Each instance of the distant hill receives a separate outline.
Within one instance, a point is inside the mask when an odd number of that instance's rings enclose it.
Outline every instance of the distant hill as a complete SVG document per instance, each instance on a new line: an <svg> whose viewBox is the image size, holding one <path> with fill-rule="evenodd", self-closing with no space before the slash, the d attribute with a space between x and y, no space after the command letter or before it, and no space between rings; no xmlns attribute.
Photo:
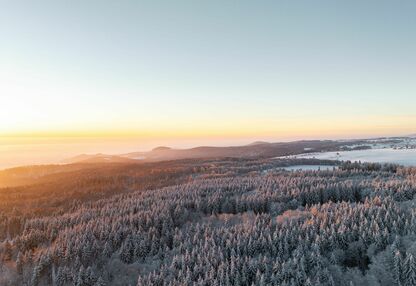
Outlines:
<svg viewBox="0 0 416 286"><path fill-rule="evenodd" d="M261 141L256 141L247 145L248 146L260 145L267 144L271 144L269 142Z"/></svg>
<svg viewBox="0 0 416 286"><path fill-rule="evenodd" d="M259 141L243 146L216 147L208 146L203 146L187 149L175 149L167 147L157 147L148 152L135 152L118 155L107 155L103 154L89 155L80 155L64 161L64 163L100 163L107 162L111 163L118 162L134 162L139 160L143 162L152 162L183 159L210 158L223 158L227 157L232 158L267 158L292 155L301 154L308 150L314 150L314 152L327 151L333 151L337 150L342 146L350 144L356 144L358 140L349 141L311 140L306 141L283 142L277 143L271 143Z"/></svg>
<svg viewBox="0 0 416 286"><path fill-rule="evenodd" d="M154 151L162 151L171 150L171 148L170 147L161 146L157 147L151 150Z"/></svg>
<svg viewBox="0 0 416 286"><path fill-rule="evenodd" d="M81 163L124 163L135 162L135 159L130 158L116 155L95 154L93 155L82 154L62 161L62 163L66 164Z"/></svg>

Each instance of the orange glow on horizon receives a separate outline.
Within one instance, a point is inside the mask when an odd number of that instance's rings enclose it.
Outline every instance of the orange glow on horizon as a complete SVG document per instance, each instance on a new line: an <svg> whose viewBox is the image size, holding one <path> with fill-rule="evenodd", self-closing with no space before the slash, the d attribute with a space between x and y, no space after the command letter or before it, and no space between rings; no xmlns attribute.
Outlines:
<svg viewBox="0 0 416 286"><path fill-rule="evenodd" d="M6 132L0 133L0 142L6 138L13 138L17 141L27 138L63 138L93 138L150 139L180 139L203 138L258 138L262 137L283 138L328 138L349 138L356 136L377 136L406 135L415 132L416 116L401 116L399 117L360 117L352 119L345 119L335 118L331 120L324 118L307 119L303 118L297 118L282 120L263 119L253 120L225 120L221 123L204 121L193 124L183 122L167 124L158 124L154 126L144 126L140 128L115 128L109 129L92 127L75 129L24 131Z"/></svg>

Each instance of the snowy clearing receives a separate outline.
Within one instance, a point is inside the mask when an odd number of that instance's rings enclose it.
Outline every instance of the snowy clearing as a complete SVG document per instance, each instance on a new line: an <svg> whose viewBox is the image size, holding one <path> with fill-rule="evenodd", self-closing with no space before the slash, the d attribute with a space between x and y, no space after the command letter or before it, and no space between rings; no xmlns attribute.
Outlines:
<svg viewBox="0 0 416 286"><path fill-rule="evenodd" d="M384 149L374 149L351 151L330 152L318 153L314 153L302 154L295 157L300 158L310 158L330 160L352 161L356 161L376 163L392 163L399 164L405 166L416 166L416 149L406 149L400 150L389 148Z"/></svg>

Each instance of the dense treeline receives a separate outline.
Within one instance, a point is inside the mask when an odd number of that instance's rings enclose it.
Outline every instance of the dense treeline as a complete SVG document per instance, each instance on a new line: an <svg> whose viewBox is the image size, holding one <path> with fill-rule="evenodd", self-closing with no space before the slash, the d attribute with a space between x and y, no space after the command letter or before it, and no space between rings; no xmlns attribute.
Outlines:
<svg viewBox="0 0 416 286"><path fill-rule="evenodd" d="M1 238L0 251L0 285L262 285L416 285L416 215L413 198L416 191L416 170L392 165L346 163L332 171L305 171L287 172L277 167L293 164L317 164L316 160L301 161L285 160L229 160L187 161L153 164L139 180L131 166L111 167L109 171L88 174L84 182L75 176L56 190L44 190L40 198L32 198L32 193L50 184L0 190L5 208L0 215ZM29 214L39 201L46 208L39 213ZM64 190L60 201L47 202L57 195L59 190ZM24 202L11 207L21 194Z"/></svg>

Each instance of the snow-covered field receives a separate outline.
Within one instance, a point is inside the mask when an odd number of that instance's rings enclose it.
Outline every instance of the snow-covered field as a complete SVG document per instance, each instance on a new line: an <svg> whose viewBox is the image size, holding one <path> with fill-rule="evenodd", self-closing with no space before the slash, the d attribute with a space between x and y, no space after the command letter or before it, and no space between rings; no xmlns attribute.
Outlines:
<svg viewBox="0 0 416 286"><path fill-rule="evenodd" d="M331 160L352 161L388 163L394 163L406 166L416 166L416 149L406 149L398 150L390 148L384 149L371 149L367 150L347 151L334 152L314 153L302 154L295 157L300 158L311 158Z"/></svg>
<svg viewBox="0 0 416 286"><path fill-rule="evenodd" d="M296 166L283 167L282 169L290 171L296 171L300 170L305 171L315 171L322 170L320 171L329 170L334 170L332 169L337 167L330 165L294 165Z"/></svg>

